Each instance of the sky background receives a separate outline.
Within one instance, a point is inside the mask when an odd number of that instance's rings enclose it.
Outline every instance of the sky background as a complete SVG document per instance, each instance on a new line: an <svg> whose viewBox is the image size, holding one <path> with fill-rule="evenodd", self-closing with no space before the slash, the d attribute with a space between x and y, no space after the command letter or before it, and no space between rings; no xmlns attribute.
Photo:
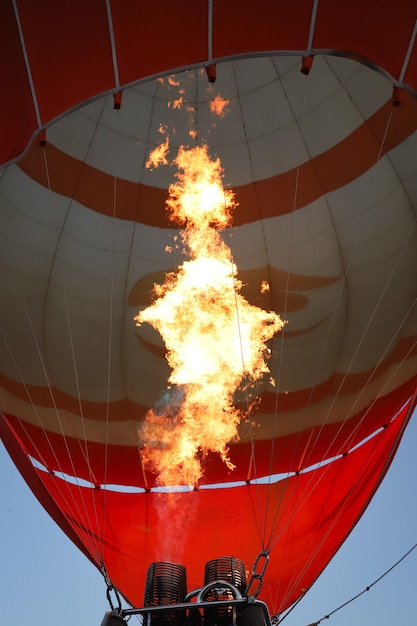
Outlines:
<svg viewBox="0 0 417 626"><path fill-rule="evenodd" d="M34 626L100 626L104 614L109 608L106 596L106 588L101 575L58 528L34 497L17 471L0 442L0 624L7 626L21 625ZM283 622L287 626L306 626L317 621L370 585L417 542L417 413L415 413L406 431L390 470L368 509L334 559L301 602ZM417 620L417 548L403 562L360 598L321 623L330 626L370 626L415 625ZM133 626L137 623L135 618L129 623Z"/></svg>

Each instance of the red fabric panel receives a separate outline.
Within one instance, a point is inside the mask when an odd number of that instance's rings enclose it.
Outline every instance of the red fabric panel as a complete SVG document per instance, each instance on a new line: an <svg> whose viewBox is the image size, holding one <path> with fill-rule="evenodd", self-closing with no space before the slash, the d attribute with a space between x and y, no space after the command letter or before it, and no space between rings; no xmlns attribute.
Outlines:
<svg viewBox="0 0 417 626"><path fill-rule="evenodd" d="M302 50L307 47L313 0L305 0L301 2L288 2L288 0L261 0L256 3L250 2L243 3L239 0L213 0L213 57L223 57L228 55L245 54L249 52L288 50Z"/></svg>
<svg viewBox="0 0 417 626"><path fill-rule="evenodd" d="M2 94L0 100L0 162L17 157L26 147L36 126L36 117L24 59L21 47L19 34L11 1L6 1L1 6L1 23L7 25L7 28L0 28L0 57L2 61L0 67L0 73L2 89Z"/></svg>
<svg viewBox="0 0 417 626"><path fill-rule="evenodd" d="M334 2L334 0L319 0L313 44L313 49L336 49L344 51L353 51L355 55L359 55L387 71L394 79L398 79L402 68L411 36L417 16L417 6L415 2L398 2L398 0L384 0L384 2L365 2L361 0L349 0L349 2ZM417 83L414 79L413 83L414 89Z"/></svg>
<svg viewBox="0 0 417 626"><path fill-rule="evenodd" d="M189 590L201 586L205 561L227 554L232 554L242 559L250 569L262 546L273 548L261 596L268 604L271 612L282 611L311 585L346 537L362 513L387 469L398 444L403 427L411 413L404 409L402 415L372 439L352 453L328 465L306 474L293 477L270 486L263 485L211 490L200 490L177 494L138 493L124 494L76 487L43 472L37 474L66 517L73 530L93 557L100 548L109 577L133 604L141 606L143 602L143 586L147 567L155 560L168 560L186 564ZM38 490L35 479L28 482L36 494Z"/></svg>
<svg viewBox="0 0 417 626"><path fill-rule="evenodd" d="M94 561L89 551L79 539L72 527L68 522L66 517L45 487L43 482L34 469L33 465L26 453L24 446L11 426L9 421L3 413L0 413L0 438L10 456L19 470L20 473L41 504L62 530L87 557L98 566L100 561Z"/></svg>
<svg viewBox="0 0 417 626"><path fill-rule="evenodd" d="M171 69L204 62L207 57L208 43L208 3L204 0L183 0L177 3L170 0L158 0L158 2L139 2L135 0L112 0L112 12L120 77L121 83L127 83Z"/></svg>
<svg viewBox="0 0 417 626"><path fill-rule="evenodd" d="M61 113L81 102L115 86L106 8L104 0L59 0L44 0L38 3L31 0L19 0L18 5L31 69L43 125Z"/></svg>

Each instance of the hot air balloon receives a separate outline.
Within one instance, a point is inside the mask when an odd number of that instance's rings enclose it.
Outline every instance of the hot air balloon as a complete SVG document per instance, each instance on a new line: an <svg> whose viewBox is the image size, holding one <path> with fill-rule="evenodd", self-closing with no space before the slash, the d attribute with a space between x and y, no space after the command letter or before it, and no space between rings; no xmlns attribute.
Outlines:
<svg viewBox="0 0 417 626"><path fill-rule="evenodd" d="M175 564L175 573L185 571L188 592L219 578L225 563L236 565L241 592L249 589L277 615L297 600L312 584L356 524L385 475L416 404L417 374L417 198L416 3L303 1L298 3L221 0L139 3L127 0L60 1L3 1L2 32L1 175L0 435L10 455L41 504L80 550L101 570L107 583L136 608L146 602L145 577L162 563ZM210 156L222 160L224 188L233 190L238 206L222 236L231 249L246 300L263 310L278 312L287 324L270 342L269 376L236 393L234 402L244 416L229 446L229 466L214 453L201 454L203 474L193 488L163 489L143 459L143 422L149 410L160 402L170 374L163 341L154 328L135 325L134 317L151 303L153 287L185 260L178 227L167 219L166 200L177 171L170 162L147 168L149 156L168 137L172 155L185 146L207 145Z"/></svg>

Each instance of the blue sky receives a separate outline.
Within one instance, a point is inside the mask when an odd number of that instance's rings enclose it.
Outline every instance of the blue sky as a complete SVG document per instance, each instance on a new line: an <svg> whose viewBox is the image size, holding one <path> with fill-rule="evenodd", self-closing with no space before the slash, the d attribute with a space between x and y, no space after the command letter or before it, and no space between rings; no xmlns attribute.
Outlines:
<svg viewBox="0 0 417 626"><path fill-rule="evenodd" d="M29 490L0 443L0 565L1 623L6 625L25 624L32 626L82 626L99 625L108 606L105 586L100 574L72 544L48 516ZM407 429L396 457L382 485L367 511L342 548L304 599L283 623L287 626L306 626L318 620L370 584L417 542L417 412ZM415 623L417 611L417 548L408 558L369 591L348 606L321 623L330 626L367 625L390 626L397 623L406 625Z"/></svg>

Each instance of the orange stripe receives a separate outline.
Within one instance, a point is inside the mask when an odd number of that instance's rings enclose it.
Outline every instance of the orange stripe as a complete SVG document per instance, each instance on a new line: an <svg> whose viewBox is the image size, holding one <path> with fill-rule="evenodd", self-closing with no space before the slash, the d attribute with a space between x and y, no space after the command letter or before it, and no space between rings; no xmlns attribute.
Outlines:
<svg viewBox="0 0 417 626"><path fill-rule="evenodd" d="M278 394L278 401L281 412L295 411L320 401L328 396L353 394L362 390L364 386L380 377L391 366L413 357L417 356L417 336L402 338L397 347L388 358L379 365L376 369L358 373L346 375L336 372L325 382L314 387L292 392ZM0 381L1 387L16 398L40 407L64 409L79 416L79 399L72 396L54 387L50 391L47 387L32 385L24 385L0 373ZM105 421L108 413L109 421L118 422L134 419L138 421L143 419L146 412L150 407L125 399L110 402L108 407L105 402L82 401L83 417L94 420ZM261 396L260 411L274 413L277 400L275 393L266 391Z"/></svg>
<svg viewBox="0 0 417 626"><path fill-rule="evenodd" d="M50 409L62 409L70 412L75 415L80 415L80 403L79 399L55 387L47 388L49 387L38 385L24 384L14 380L0 373L0 387L13 396L29 404ZM100 421L106 421L108 412L109 420L113 422L121 422L132 419L139 420L143 419L147 411L150 407L137 403L125 398L121 400L113 401L108 404L104 402L94 402L81 400L82 409L84 418Z"/></svg>
<svg viewBox="0 0 417 626"><path fill-rule="evenodd" d="M347 184L367 171L376 162L390 112L393 114L388 136L384 147L383 154L396 147L417 129L417 101L405 92L402 107L393 108L389 101L357 129L335 146L300 166L298 173L296 168L273 177L235 188L239 206L234 215L235 226L274 216L286 214L293 210L297 173L299 182L295 208L304 207L324 194ZM114 177L80 161L49 144L44 148L40 148L37 142L33 142L24 158L19 162L19 166L28 176L47 188L47 180L44 157L42 150L46 150L51 190L68 197L72 197L83 205L95 211L113 217ZM167 228L171 227L165 212L166 190L117 178L117 193L118 203L116 214L117 218L135 221L151 226Z"/></svg>
<svg viewBox="0 0 417 626"><path fill-rule="evenodd" d="M287 393L278 393L279 410L283 412L294 411L321 401L327 397L333 397L337 395L348 395L360 392L366 386L370 385L383 375L389 367L417 356L417 335L402 338L393 352L376 368L357 373L344 374L336 371L327 381L313 387ZM277 405L276 393L266 391L262 395L260 406L262 412L274 413Z"/></svg>

